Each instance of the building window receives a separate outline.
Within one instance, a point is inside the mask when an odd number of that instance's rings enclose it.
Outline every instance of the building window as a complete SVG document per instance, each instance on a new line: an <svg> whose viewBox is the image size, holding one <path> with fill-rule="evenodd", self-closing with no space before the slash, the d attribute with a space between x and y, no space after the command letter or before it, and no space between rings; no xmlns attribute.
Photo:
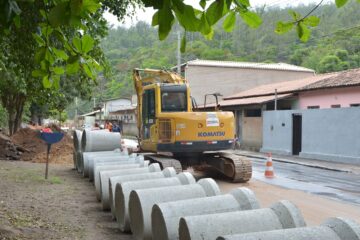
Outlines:
<svg viewBox="0 0 360 240"><path fill-rule="evenodd" d="M331 105L331 108L341 108L341 105L339 104L335 104L337 105Z"/></svg>
<svg viewBox="0 0 360 240"><path fill-rule="evenodd" d="M261 109L246 109L245 112L245 117L260 117L262 116L262 112Z"/></svg>
<svg viewBox="0 0 360 240"><path fill-rule="evenodd" d="M317 106L308 106L307 109L319 109L321 107Z"/></svg>
<svg viewBox="0 0 360 240"><path fill-rule="evenodd" d="M354 104L350 104L350 107L360 107L360 103L356 103Z"/></svg>

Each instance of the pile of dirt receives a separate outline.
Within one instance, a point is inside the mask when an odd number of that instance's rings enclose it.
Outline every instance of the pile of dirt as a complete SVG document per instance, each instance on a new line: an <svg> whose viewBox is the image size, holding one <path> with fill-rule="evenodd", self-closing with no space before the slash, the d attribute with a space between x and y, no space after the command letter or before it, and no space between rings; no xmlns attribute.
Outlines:
<svg viewBox="0 0 360 240"><path fill-rule="evenodd" d="M46 162L46 156L47 146L45 142L39 138L40 131L28 128L23 128L14 134L11 138L12 143L26 150L20 155L20 160L26 161L30 161L40 163ZM52 145L50 153L50 163L65 164L69 164L73 163L73 143L71 138L69 135L65 134L62 140L57 143Z"/></svg>
<svg viewBox="0 0 360 240"><path fill-rule="evenodd" d="M7 136L1 133L0 134L0 159L15 160L19 160L24 151L26 151L26 150L19 146L18 146L11 141L10 137Z"/></svg>

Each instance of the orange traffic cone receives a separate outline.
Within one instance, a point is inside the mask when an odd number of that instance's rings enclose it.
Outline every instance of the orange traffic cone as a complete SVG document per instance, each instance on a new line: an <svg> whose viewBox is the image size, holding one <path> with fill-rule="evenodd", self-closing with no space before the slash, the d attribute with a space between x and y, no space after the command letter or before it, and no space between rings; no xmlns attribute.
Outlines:
<svg viewBox="0 0 360 240"><path fill-rule="evenodd" d="M270 153L268 153L266 164L265 177L268 178L273 178L274 176L274 171L272 161L272 154Z"/></svg>

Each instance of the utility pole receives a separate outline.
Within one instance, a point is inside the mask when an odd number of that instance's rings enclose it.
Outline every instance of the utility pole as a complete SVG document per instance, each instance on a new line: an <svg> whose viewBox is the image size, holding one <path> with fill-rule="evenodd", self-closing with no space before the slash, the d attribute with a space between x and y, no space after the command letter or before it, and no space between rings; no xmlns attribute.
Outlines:
<svg viewBox="0 0 360 240"><path fill-rule="evenodd" d="M178 39L177 54L177 71L180 76L181 74L181 38L180 31L178 31L177 34Z"/></svg>
<svg viewBox="0 0 360 240"><path fill-rule="evenodd" d="M75 128L79 127L78 126L78 100L76 96L75 98L75 114L74 118Z"/></svg>
<svg viewBox="0 0 360 240"><path fill-rule="evenodd" d="M93 101L93 106L95 109L96 105L96 98L94 96Z"/></svg>
<svg viewBox="0 0 360 240"><path fill-rule="evenodd" d="M75 98L75 119L77 119L78 111L78 100L76 96Z"/></svg>
<svg viewBox="0 0 360 240"><path fill-rule="evenodd" d="M276 112L277 108L277 104L278 98L277 89L275 89L275 101L273 102L275 102L274 106L275 104L274 109Z"/></svg>

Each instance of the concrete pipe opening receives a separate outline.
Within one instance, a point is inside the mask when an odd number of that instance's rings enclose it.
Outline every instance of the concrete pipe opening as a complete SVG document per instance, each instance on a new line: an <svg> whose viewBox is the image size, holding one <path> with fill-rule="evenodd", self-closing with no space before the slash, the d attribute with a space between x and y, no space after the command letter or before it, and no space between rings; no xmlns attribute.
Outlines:
<svg viewBox="0 0 360 240"><path fill-rule="evenodd" d="M144 233L144 220L141 201L140 202L139 196L135 193L137 192L132 191L130 194L131 204L129 204L129 211L131 214L131 229L135 239L143 239Z"/></svg>
<svg viewBox="0 0 360 240"><path fill-rule="evenodd" d="M78 130L75 130L73 133L73 140L74 148L76 152L81 151L81 143L82 135L82 131Z"/></svg>

